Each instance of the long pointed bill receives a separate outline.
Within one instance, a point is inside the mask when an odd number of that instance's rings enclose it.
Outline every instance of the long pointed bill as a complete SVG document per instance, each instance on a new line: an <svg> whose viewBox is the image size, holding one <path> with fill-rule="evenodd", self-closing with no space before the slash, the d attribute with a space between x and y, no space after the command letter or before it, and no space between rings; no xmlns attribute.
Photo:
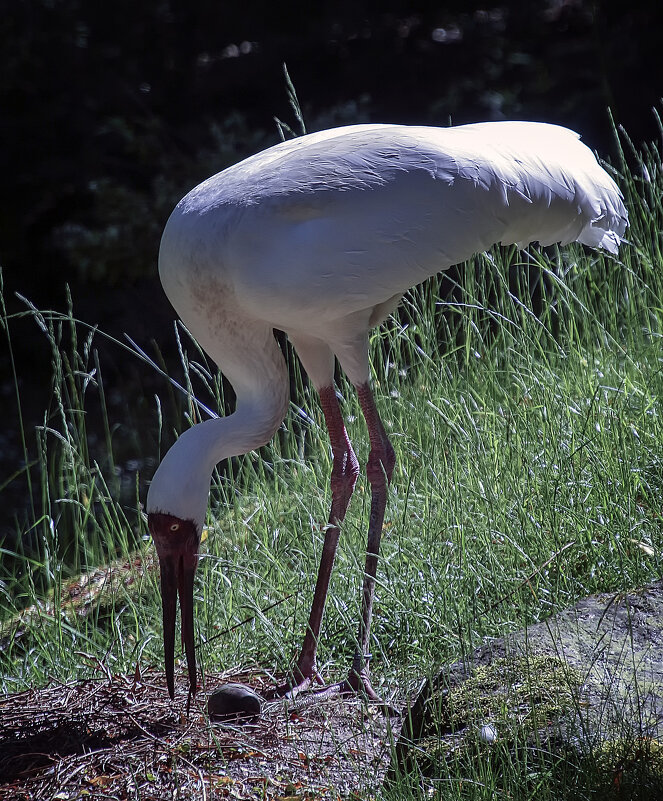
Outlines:
<svg viewBox="0 0 663 801"><path fill-rule="evenodd" d="M181 617L181 639L182 647L186 654L188 671L191 693L195 696L196 688L196 663L194 637L193 596L194 579L197 563L197 551L194 564L188 564L184 558L180 563L180 571L178 577L178 583Z"/></svg>
<svg viewBox="0 0 663 801"><path fill-rule="evenodd" d="M193 613L193 594L194 578L197 565L199 538L194 524L189 521L182 521L166 514L152 513L148 515L148 524L155 543L160 564L165 668L167 685L170 697L174 700L174 660L177 596L179 595L181 614L181 638L183 648L186 654L191 695L196 693L196 668Z"/></svg>
<svg viewBox="0 0 663 801"><path fill-rule="evenodd" d="M177 581L176 577L177 567L175 560L165 557L160 559L160 569L162 604L164 655L166 678L167 685L170 697L174 700L174 652L176 617L176 601L177 597L175 589Z"/></svg>

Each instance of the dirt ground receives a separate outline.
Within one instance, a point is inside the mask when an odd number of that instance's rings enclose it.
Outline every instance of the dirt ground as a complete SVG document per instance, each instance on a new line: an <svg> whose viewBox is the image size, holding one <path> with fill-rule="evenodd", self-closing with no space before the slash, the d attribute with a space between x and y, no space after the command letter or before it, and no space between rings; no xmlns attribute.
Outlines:
<svg viewBox="0 0 663 801"><path fill-rule="evenodd" d="M271 799L275 801L307 799L368 799L383 781L400 727L399 716L385 716L379 709L356 699L333 698L311 702L304 697L298 703L279 701L266 703L259 721L253 725L210 725L205 706L208 695L226 682L241 682L260 692L264 679L251 673L206 677L205 688L195 698L187 715L187 688L183 677L173 704L168 697L163 676L157 672L135 677L109 675L102 679L59 685L5 697L0 702L0 800L37 801L91 798L118 799Z"/></svg>
<svg viewBox="0 0 663 801"><path fill-rule="evenodd" d="M163 674L155 671L133 677L106 674L101 679L46 687L0 699L0 801L36 801L82 799L251 799L298 801L305 799L370 799L386 777L403 721L357 699L334 698L265 703L259 721L253 725L234 726L211 725L206 713L207 696L228 682L240 682L262 692L274 684L259 673L209 675L187 714L187 684L183 675L173 704L168 697ZM407 717L408 736L400 739L397 750L401 760L414 753L425 754L421 737L435 730L437 746L450 738L452 745L473 727L469 723L455 732L447 719L437 720L431 711L449 706L431 702L477 678L477 669L497 671L500 681L486 682L486 699L473 690L473 702L497 738L508 737L508 727L544 697L534 681L541 660L564 666L575 677L571 691L575 702L563 710L554 731L582 731L605 740L625 737L657 742L663 737L663 580L644 588L625 594L608 593L587 598L550 619L479 648L467 663L445 666L436 681L425 686ZM492 697L511 699L521 705L505 722L487 712ZM503 668L507 658L530 667L525 682ZM516 690L525 684L532 698L523 700Z"/></svg>

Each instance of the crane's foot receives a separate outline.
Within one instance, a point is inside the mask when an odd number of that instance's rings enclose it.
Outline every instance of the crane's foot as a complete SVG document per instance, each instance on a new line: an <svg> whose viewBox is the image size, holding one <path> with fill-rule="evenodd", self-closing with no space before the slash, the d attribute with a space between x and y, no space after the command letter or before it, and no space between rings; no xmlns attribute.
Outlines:
<svg viewBox="0 0 663 801"><path fill-rule="evenodd" d="M280 698L293 699L303 692L310 691L315 684L324 685L324 681L318 671L314 662L313 664L299 665L293 670L289 681L265 693L266 700L272 700Z"/></svg>
<svg viewBox="0 0 663 801"><path fill-rule="evenodd" d="M335 697L361 697L374 704L386 715L392 716L401 714L399 710L384 701L376 692L371 684L367 670L358 671L351 669L346 679L326 686L316 669L314 675L305 677L296 682L286 683L265 694L266 700L274 700L280 698L291 700L304 693L307 702L321 701Z"/></svg>
<svg viewBox="0 0 663 801"><path fill-rule="evenodd" d="M346 679L336 684L330 685L324 688L313 690L311 694L322 699L336 695L345 696L359 696L374 704L387 716L400 715L400 711L383 700L372 687L367 669L363 669L358 672L352 667Z"/></svg>

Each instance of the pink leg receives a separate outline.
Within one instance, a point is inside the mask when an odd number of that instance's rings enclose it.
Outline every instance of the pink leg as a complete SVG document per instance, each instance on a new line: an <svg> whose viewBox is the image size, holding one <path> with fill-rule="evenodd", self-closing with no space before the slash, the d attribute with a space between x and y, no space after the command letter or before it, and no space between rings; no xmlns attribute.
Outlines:
<svg viewBox="0 0 663 801"><path fill-rule="evenodd" d="M391 478L395 464L395 454L378 413L370 385L368 383L357 386L358 396L367 425L371 447L367 467L367 475L371 488L372 494L366 558L362 596L362 604L356 652L348 676L344 681L317 691L318 697L325 697L332 694L341 694L362 692L371 700L381 702L371 685L369 675L369 648L371 619L380 543L386 505L388 484ZM389 706L382 704L386 710L391 711Z"/></svg>
<svg viewBox="0 0 663 801"><path fill-rule="evenodd" d="M332 501L328 524L326 528L320 565L307 629L299 659L293 672L295 684L290 684L277 688L273 695L281 696L286 694L291 697L305 689L314 681L322 682L317 670L316 661L317 646L328 588L340 534L339 524L343 521L359 472L359 465L347 434L336 394L333 385L319 390L321 404L329 434L333 455L333 465L331 477Z"/></svg>
<svg viewBox="0 0 663 801"><path fill-rule="evenodd" d="M359 473L359 464L346 431L336 393L333 387L320 389L320 400L328 431L333 454L333 466L331 476L332 504L329 520L330 524L340 523L344 519Z"/></svg>
<svg viewBox="0 0 663 801"><path fill-rule="evenodd" d="M387 490L395 465L395 454L378 413L370 384L357 385L358 398L366 421L371 447L366 470L372 493L365 568L362 596L362 605L358 636L358 644L351 669L346 683L349 688L356 691L362 688L368 697L374 700L379 700L370 683L369 670L370 651L369 647L371 620L380 543L387 499Z"/></svg>

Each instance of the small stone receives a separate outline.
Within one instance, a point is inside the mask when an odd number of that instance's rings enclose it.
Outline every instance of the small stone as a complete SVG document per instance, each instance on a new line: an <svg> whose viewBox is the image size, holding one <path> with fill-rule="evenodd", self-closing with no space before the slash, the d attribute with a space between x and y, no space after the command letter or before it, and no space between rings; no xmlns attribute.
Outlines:
<svg viewBox="0 0 663 801"><path fill-rule="evenodd" d="M498 736L497 731L494 725L490 724L485 724L481 726L480 733L480 739L485 742L492 743L496 741Z"/></svg>
<svg viewBox="0 0 663 801"><path fill-rule="evenodd" d="M235 683L227 683L211 694L208 699L208 712L211 722L238 723L256 723L261 713L263 699L250 687Z"/></svg>

